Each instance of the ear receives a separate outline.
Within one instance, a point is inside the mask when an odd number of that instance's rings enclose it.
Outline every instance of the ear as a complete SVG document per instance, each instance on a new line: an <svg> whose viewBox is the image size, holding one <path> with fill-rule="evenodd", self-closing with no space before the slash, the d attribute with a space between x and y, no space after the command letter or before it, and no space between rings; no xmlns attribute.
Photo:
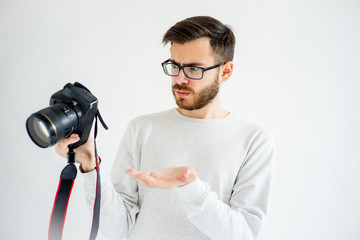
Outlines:
<svg viewBox="0 0 360 240"><path fill-rule="evenodd" d="M233 62L231 61L229 61L225 63L222 67L221 76L220 76L221 78L220 83L223 83L227 81L231 76L233 72Z"/></svg>

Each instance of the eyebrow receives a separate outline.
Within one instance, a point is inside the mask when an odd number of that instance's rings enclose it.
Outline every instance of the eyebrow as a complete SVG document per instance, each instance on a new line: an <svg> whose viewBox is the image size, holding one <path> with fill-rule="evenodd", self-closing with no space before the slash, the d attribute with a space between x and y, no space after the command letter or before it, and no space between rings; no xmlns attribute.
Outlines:
<svg viewBox="0 0 360 240"><path fill-rule="evenodd" d="M204 64L195 62L191 63L188 63L183 65L184 67L187 66L196 66L194 67L204 66ZM177 65L181 66L179 63L171 59L169 59L170 61L171 62Z"/></svg>

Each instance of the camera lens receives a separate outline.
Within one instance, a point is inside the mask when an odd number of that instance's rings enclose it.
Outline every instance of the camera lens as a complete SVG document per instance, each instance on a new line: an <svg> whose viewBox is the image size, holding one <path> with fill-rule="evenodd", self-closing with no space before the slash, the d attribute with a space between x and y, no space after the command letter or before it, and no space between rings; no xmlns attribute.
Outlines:
<svg viewBox="0 0 360 240"><path fill-rule="evenodd" d="M51 142L50 135L50 130L47 126L45 122L40 119L36 117L30 117L27 123L27 128L29 132L29 135L32 136L33 141L34 141L39 145L43 147L45 147L49 146Z"/></svg>
<svg viewBox="0 0 360 240"><path fill-rule="evenodd" d="M71 134L77 128L78 122L78 118L76 112L72 108L67 105L63 103L59 103L50 106L32 114L26 121L26 127L29 135L33 142L39 146L45 148L53 145L60 141Z"/></svg>

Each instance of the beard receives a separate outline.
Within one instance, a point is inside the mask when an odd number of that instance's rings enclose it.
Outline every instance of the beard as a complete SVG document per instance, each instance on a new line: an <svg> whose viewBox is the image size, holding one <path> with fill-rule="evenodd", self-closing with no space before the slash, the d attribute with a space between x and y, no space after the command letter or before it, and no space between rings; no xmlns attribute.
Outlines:
<svg viewBox="0 0 360 240"><path fill-rule="evenodd" d="M214 100L218 93L220 88L220 85L218 81L218 77L209 85L202 89L197 93L191 88L187 86L183 85L176 84L172 86L172 92L175 98L176 102L176 103L180 108L191 111L200 109L206 106ZM193 97L193 99L181 98L182 97L177 98L176 95L175 90L184 91L189 92Z"/></svg>

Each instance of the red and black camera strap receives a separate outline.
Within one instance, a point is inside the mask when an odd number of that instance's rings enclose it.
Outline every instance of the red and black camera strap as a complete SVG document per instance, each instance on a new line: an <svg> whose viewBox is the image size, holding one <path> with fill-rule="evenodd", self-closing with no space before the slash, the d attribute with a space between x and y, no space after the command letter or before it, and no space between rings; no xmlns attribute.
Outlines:
<svg viewBox="0 0 360 240"><path fill-rule="evenodd" d="M69 151L68 155L68 159L69 163L62 171L60 177L59 184L54 203L50 220L48 238L49 240L62 239L63 228L64 226L67 210L68 205L71 193L75 180L77 174L77 170L74 164L75 152Z"/></svg>
<svg viewBox="0 0 360 240"><path fill-rule="evenodd" d="M53 207L49 226L48 239L51 240L61 240L69 201L71 193L75 180L77 173L77 169L75 165L75 153L71 147L69 147L68 158L68 163L62 171L60 177L59 184L55 198ZM109 129L108 128L102 119L100 114L101 113L97 112L95 118L94 141L96 169L96 184L95 199L93 209L93 215L91 231L90 236L90 240L94 240L96 238L99 226L100 214L101 192L100 174L100 170L97 151L96 145L97 127L97 118L99 118L101 122L105 129Z"/></svg>

